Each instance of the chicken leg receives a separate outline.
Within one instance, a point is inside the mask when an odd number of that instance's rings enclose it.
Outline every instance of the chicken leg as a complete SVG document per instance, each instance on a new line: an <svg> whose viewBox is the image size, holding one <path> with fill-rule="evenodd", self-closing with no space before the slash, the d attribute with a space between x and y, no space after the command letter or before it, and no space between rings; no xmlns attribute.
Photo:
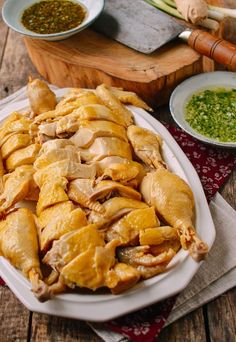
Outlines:
<svg viewBox="0 0 236 342"><path fill-rule="evenodd" d="M149 173L143 180L140 187L140 190L146 203L154 206L159 216L171 226L177 228L181 244L184 249L188 249L191 256L197 261L203 260L208 250L206 243L199 239L193 226L194 206L194 199L192 191L185 181L184 181L177 175L172 173L164 168L160 168L153 173Z"/></svg>

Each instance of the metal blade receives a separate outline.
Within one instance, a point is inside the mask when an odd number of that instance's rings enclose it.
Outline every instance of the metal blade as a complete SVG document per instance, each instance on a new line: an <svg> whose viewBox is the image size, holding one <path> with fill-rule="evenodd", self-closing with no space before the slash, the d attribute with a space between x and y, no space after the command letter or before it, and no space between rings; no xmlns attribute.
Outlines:
<svg viewBox="0 0 236 342"><path fill-rule="evenodd" d="M184 26L180 24L174 19L172 17L153 7L142 0L105 0L105 7L102 13L98 18L93 25L95 30L108 36L134 49L147 54L151 53L160 47L178 36L185 28Z"/></svg>

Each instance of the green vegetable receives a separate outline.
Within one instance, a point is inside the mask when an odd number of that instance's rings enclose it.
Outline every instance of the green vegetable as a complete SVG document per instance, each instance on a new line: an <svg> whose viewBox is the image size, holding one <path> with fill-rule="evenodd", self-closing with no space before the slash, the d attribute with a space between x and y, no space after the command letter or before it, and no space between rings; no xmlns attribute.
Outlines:
<svg viewBox="0 0 236 342"><path fill-rule="evenodd" d="M218 89L211 89L205 90L193 95L186 105L185 112L185 117L190 126L199 133L206 136L222 142L229 142L236 141L236 89L216 88Z"/></svg>
<svg viewBox="0 0 236 342"><path fill-rule="evenodd" d="M184 20L184 17L177 11L175 3L171 0L143 0L145 1L151 5L162 11L166 12L168 14L180 19ZM209 18L207 18L202 20L199 23L199 25L208 29L216 31L219 29L219 25L217 21ZM222 16L221 19L223 18Z"/></svg>

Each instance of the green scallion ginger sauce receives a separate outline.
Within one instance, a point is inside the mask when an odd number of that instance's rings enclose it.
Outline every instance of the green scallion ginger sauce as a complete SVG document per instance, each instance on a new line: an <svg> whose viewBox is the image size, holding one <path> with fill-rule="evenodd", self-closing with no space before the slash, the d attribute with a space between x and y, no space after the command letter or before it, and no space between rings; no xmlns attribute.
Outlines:
<svg viewBox="0 0 236 342"><path fill-rule="evenodd" d="M221 142L236 142L236 89L216 88L201 91L193 95L188 102L185 109L185 119L194 130L203 135Z"/></svg>
<svg viewBox="0 0 236 342"><path fill-rule="evenodd" d="M74 28L81 24L84 19L86 15L86 11L84 7L76 2L65 0L46 0L37 2L24 10L21 20L22 24L28 29L34 32L41 34L49 34L61 32L69 30Z"/></svg>

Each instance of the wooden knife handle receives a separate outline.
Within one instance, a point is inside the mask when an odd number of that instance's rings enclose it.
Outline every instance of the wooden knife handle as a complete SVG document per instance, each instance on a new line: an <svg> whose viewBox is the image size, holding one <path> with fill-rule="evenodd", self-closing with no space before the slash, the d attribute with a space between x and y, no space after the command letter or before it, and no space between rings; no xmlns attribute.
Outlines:
<svg viewBox="0 0 236 342"><path fill-rule="evenodd" d="M236 45L222 39L214 36L204 31L198 30L193 30L188 39L188 44L196 51L212 59L221 64L227 65L230 70L236 71Z"/></svg>

